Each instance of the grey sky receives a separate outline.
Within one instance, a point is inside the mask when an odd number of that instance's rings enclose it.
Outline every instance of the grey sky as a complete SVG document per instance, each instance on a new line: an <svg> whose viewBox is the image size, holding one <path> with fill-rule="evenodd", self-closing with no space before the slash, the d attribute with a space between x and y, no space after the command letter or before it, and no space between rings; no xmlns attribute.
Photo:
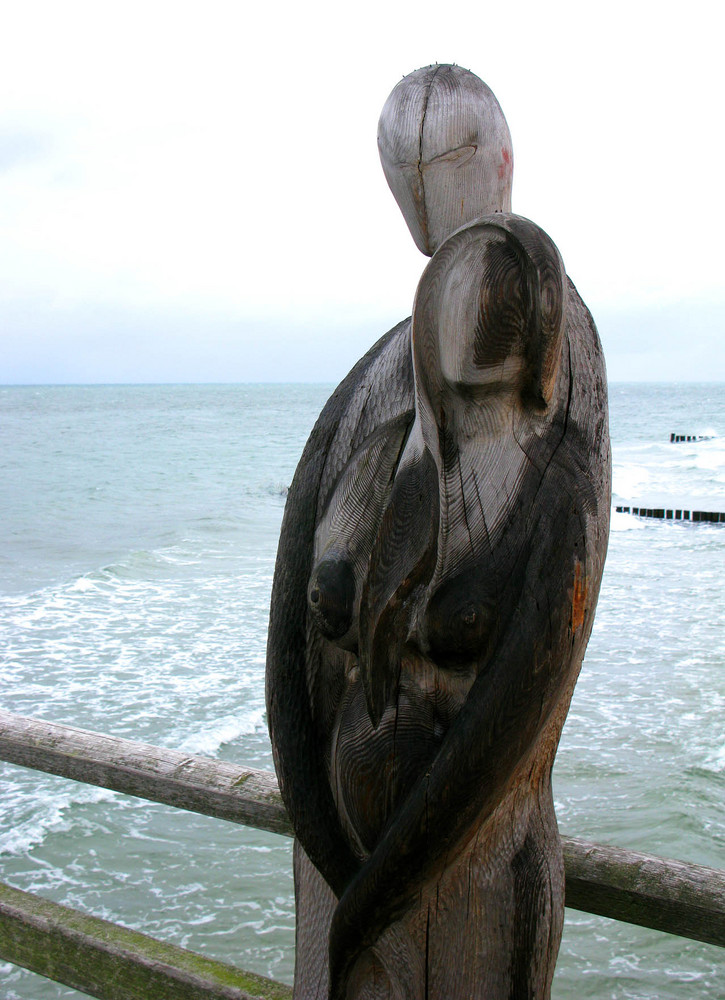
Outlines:
<svg viewBox="0 0 725 1000"><path fill-rule="evenodd" d="M510 124L515 158L513 208L543 226L557 242L571 277L598 320L612 379L725 379L721 232L725 223L722 175L720 32L717 4L613 3L597 7L565 2L395 4L374 0L358 11L318 0L262 6L237 3L27 2L5 13L0 52L0 310L4 346L0 382L337 380L383 331L408 313L425 258L416 250L382 176L376 149L376 121L386 96L403 73L438 60L467 65L494 89Z"/></svg>

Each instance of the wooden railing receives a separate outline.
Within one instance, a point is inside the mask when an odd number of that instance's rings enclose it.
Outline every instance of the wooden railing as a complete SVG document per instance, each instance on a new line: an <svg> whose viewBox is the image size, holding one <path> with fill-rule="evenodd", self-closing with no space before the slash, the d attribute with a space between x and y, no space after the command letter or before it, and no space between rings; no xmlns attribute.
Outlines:
<svg viewBox="0 0 725 1000"><path fill-rule="evenodd" d="M291 998L291 988L10 887L0 885L0 958L104 1000L243 1000L247 998ZM228 763L0 712L0 760L291 837L292 831L273 774ZM725 947L725 871L563 837L566 878L566 906Z"/></svg>

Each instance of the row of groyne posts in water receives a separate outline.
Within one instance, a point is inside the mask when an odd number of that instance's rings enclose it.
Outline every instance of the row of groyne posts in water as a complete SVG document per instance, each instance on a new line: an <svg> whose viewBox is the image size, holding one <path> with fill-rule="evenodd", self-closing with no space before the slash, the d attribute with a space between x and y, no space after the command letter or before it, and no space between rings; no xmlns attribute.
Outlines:
<svg viewBox="0 0 725 1000"><path fill-rule="evenodd" d="M712 440L712 436L696 435L682 435L672 432L670 436L670 443L694 443L704 441Z"/></svg>
<svg viewBox="0 0 725 1000"><path fill-rule="evenodd" d="M725 523L725 512L705 511L690 510L673 508L658 508L616 505L615 510L619 513L631 514L637 516L670 520L713 523Z"/></svg>
<svg viewBox="0 0 725 1000"><path fill-rule="evenodd" d="M617 505L615 509L617 513L630 514L641 517L697 523L725 523L725 511L705 511L672 507L635 506L631 505ZM712 436L678 434L673 431L670 435L670 443L694 443L712 440Z"/></svg>

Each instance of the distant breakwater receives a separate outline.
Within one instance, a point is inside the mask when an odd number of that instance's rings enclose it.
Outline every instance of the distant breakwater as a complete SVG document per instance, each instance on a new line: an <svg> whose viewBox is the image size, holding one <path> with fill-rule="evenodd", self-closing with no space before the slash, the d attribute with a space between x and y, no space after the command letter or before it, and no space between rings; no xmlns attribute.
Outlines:
<svg viewBox="0 0 725 1000"><path fill-rule="evenodd" d="M643 517L699 523L725 523L725 512L702 511L672 508L658 508L639 506L627 506L619 505L614 509L619 513L630 514Z"/></svg>
<svg viewBox="0 0 725 1000"><path fill-rule="evenodd" d="M673 431L670 435L670 443L698 442L712 440L712 436L700 435L691 435L677 434Z"/></svg>

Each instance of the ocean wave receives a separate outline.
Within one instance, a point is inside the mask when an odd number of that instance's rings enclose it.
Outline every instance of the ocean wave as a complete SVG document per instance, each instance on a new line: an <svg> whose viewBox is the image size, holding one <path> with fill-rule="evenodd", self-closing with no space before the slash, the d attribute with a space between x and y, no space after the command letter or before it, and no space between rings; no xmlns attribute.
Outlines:
<svg viewBox="0 0 725 1000"><path fill-rule="evenodd" d="M104 802L115 798L116 794L110 790L86 785L56 781L30 776L30 783L34 786L31 793L28 781L14 780L14 776L8 772L9 777L4 783L4 808L8 821L7 828L0 830L0 855L22 855L44 842L49 834L69 830L73 824L69 813L74 805Z"/></svg>
<svg viewBox="0 0 725 1000"><path fill-rule="evenodd" d="M719 747L713 747L706 755L702 763L702 767L707 770L719 775L725 775L725 743Z"/></svg>
<svg viewBox="0 0 725 1000"><path fill-rule="evenodd" d="M618 532L637 530L642 530L645 524L639 519L632 515L618 512L614 509L611 515L610 530Z"/></svg>
<svg viewBox="0 0 725 1000"><path fill-rule="evenodd" d="M210 726L204 723L196 723L193 728L181 742L177 749L184 752L209 756L215 756L221 747L247 735L257 732L266 732L264 707L259 707L253 711L235 715L230 715L215 720Z"/></svg>
<svg viewBox="0 0 725 1000"><path fill-rule="evenodd" d="M709 472L719 473L725 469L725 442L720 439L708 442L704 442L701 446L697 448L694 458L694 464L697 469Z"/></svg>
<svg viewBox="0 0 725 1000"><path fill-rule="evenodd" d="M621 465L615 464L613 468L613 481L612 488L615 495L622 498L638 495L642 490L646 489L652 478L651 470L642 465Z"/></svg>

